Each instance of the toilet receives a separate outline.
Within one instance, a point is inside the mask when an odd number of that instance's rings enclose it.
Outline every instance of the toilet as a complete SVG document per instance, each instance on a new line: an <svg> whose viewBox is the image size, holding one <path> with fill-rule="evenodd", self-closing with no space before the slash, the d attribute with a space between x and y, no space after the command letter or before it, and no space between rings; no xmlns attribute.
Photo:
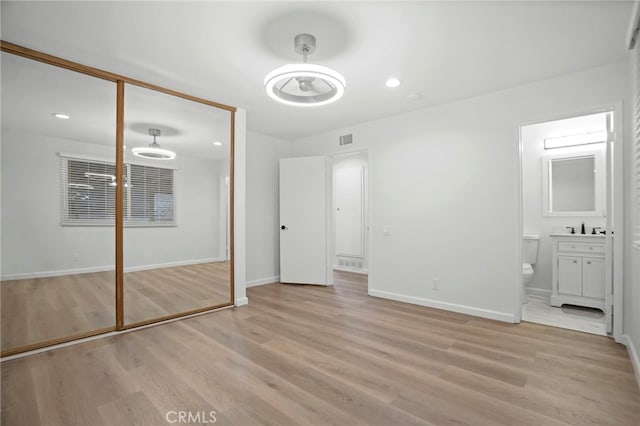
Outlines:
<svg viewBox="0 0 640 426"><path fill-rule="evenodd" d="M523 284L522 301L523 304L528 302L527 293L527 286L532 281L534 272L533 267L537 261L538 255L539 242L540 238L539 235L524 235L522 245L522 286Z"/></svg>

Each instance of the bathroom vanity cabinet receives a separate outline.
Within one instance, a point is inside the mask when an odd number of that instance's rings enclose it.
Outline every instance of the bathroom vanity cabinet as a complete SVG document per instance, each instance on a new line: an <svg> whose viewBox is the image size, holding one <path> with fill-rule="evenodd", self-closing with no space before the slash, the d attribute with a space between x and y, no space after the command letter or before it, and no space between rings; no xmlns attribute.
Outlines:
<svg viewBox="0 0 640 426"><path fill-rule="evenodd" d="M553 281L551 301L551 306L560 306L567 304L597 308L604 311L605 301L605 247L604 236L598 235L590 235L552 234L553 248Z"/></svg>

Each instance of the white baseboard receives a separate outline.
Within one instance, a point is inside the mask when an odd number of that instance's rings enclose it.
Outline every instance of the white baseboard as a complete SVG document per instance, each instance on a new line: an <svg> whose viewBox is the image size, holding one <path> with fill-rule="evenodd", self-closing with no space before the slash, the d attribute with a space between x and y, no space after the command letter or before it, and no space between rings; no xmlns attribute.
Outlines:
<svg viewBox="0 0 640 426"><path fill-rule="evenodd" d="M334 265L332 270L361 274L367 275L369 270L365 269L361 269L351 268L340 266Z"/></svg>
<svg viewBox="0 0 640 426"><path fill-rule="evenodd" d="M2 275L1 279L2 281L23 279L27 279L51 277L99 272L112 271L115 269L115 264L110 266L103 266L83 268L69 269L63 270L45 271L25 273ZM192 265L204 263L219 262L226 260L222 258L206 258L208 259L203 259L180 261L157 264L144 265L129 267L125 268L124 273L155 269L171 267Z"/></svg>
<svg viewBox="0 0 640 426"><path fill-rule="evenodd" d="M246 288L248 288L262 285L274 283L279 282L280 278L279 276L271 276L273 277L259 278L261 279L251 280L246 282Z"/></svg>
<svg viewBox="0 0 640 426"><path fill-rule="evenodd" d="M636 379L640 387L640 359L639 354L629 335L623 334L620 339L621 343L625 345L629 354L634 370Z"/></svg>
<svg viewBox="0 0 640 426"><path fill-rule="evenodd" d="M435 300L393 293L379 290L369 289L368 294L372 296L409 303L433 308L456 312L495 320L512 323L515 323L515 315L507 313L490 310Z"/></svg>
<svg viewBox="0 0 640 426"><path fill-rule="evenodd" d="M526 290L528 295L534 295L550 297L552 293L552 291L548 289L544 289L531 287L527 287Z"/></svg>
<svg viewBox="0 0 640 426"><path fill-rule="evenodd" d="M144 265L137 266L125 268L124 272L134 272L146 270L165 268L172 267L193 265L205 263L222 262L227 260L223 258L207 258L205 259L201 259L180 261L163 263L158 264Z"/></svg>
<svg viewBox="0 0 640 426"><path fill-rule="evenodd" d="M235 306L239 307L240 306L247 305L248 303L248 297L243 297L241 298L237 298L236 301Z"/></svg>
<svg viewBox="0 0 640 426"><path fill-rule="evenodd" d="M103 266L62 270L46 271L2 275L1 280L3 281L25 279L39 278L81 274L90 273L110 271L115 270L115 265L111 266Z"/></svg>

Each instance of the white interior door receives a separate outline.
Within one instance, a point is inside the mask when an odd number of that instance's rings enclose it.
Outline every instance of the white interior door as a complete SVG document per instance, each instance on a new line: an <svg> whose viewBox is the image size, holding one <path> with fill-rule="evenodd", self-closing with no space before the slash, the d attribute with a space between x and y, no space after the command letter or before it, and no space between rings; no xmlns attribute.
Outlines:
<svg viewBox="0 0 640 426"><path fill-rule="evenodd" d="M284 283L315 284L327 285L327 179L326 174L327 168L325 156L280 159L280 281Z"/></svg>
<svg viewBox="0 0 640 426"><path fill-rule="evenodd" d="M613 113L611 112L606 115L607 138L606 147L606 221L605 248L605 320L607 333L611 334L613 330L613 255L623 255L620 253L613 253L614 224L613 197L614 192L613 183L613 160L614 140Z"/></svg>
<svg viewBox="0 0 640 426"><path fill-rule="evenodd" d="M341 256L364 258L364 167L343 167L335 169L333 190L335 223L335 249L336 255Z"/></svg>

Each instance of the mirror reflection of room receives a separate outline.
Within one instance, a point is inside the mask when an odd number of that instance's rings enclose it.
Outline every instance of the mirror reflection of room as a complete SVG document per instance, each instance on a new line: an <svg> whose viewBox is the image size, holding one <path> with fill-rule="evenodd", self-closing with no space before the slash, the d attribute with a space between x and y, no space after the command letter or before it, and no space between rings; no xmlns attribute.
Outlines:
<svg viewBox="0 0 640 426"><path fill-rule="evenodd" d="M604 306L605 282L605 238L602 233L606 226L606 112L530 125L522 127L523 243L523 320L606 335Z"/></svg>
<svg viewBox="0 0 640 426"><path fill-rule="evenodd" d="M229 213L230 113L205 104L126 84L125 135L124 246L124 322L129 325L223 304L230 302Z"/></svg>
<svg viewBox="0 0 640 426"><path fill-rule="evenodd" d="M68 337L92 334L113 328L115 320L115 248L114 244L115 192L115 161L116 87L114 83L2 52L2 169L2 252L1 315L2 351Z"/></svg>
<svg viewBox="0 0 640 426"><path fill-rule="evenodd" d="M4 355L107 332L116 329L116 190L120 184L116 168L116 83L2 52L2 101L3 107L1 144L2 219L1 348ZM123 178L124 266L124 326L128 326L233 304L230 266L231 216L230 188L231 112L217 108L208 101L199 102L127 85L125 100L125 140Z"/></svg>

